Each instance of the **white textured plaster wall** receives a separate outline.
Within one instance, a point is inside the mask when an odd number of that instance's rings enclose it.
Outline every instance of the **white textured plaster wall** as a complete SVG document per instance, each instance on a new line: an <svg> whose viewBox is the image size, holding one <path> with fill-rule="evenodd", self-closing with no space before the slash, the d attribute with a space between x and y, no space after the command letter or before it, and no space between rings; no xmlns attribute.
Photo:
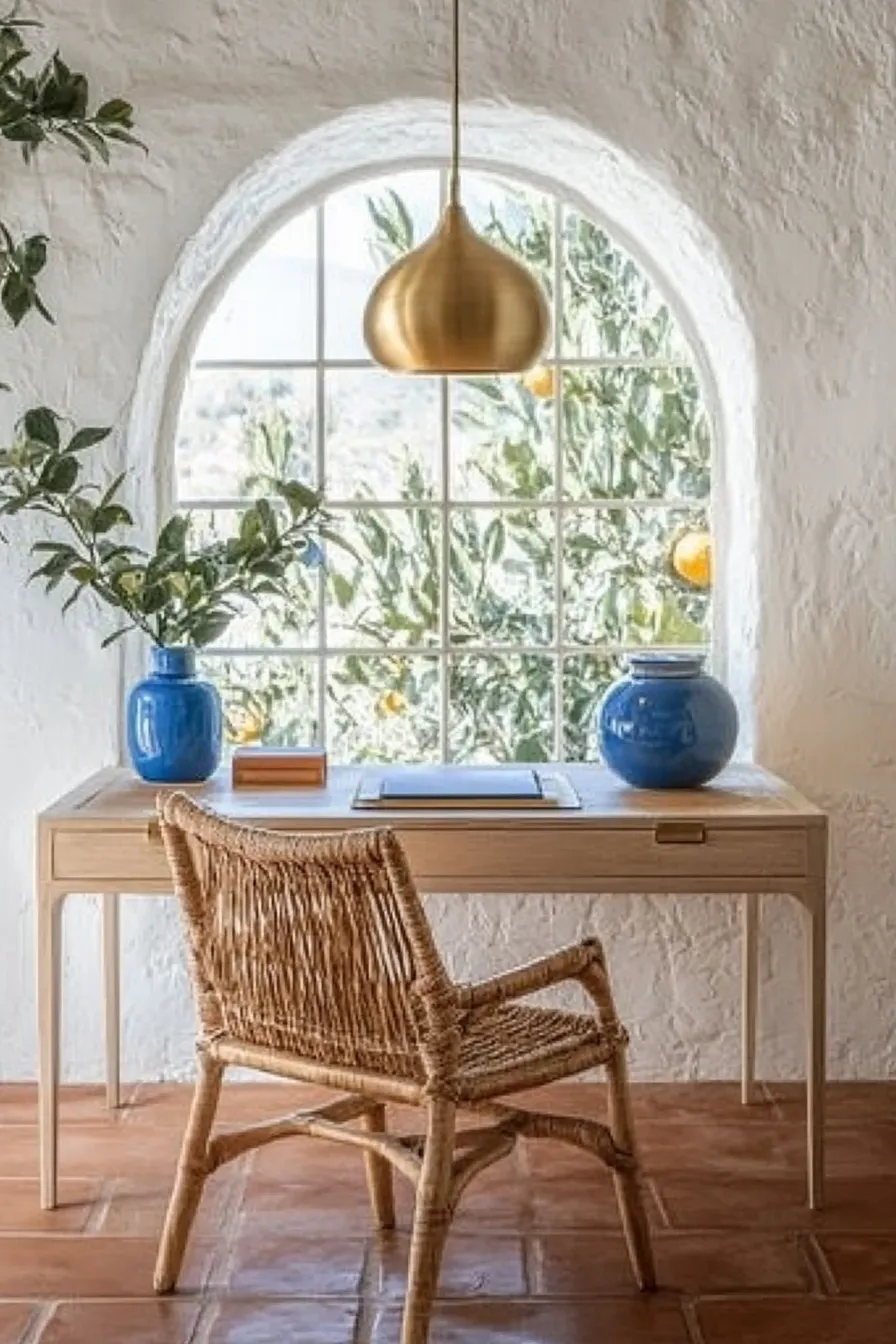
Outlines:
<svg viewBox="0 0 896 1344"><path fill-rule="evenodd" d="M757 755L833 810L831 1065L838 1075L879 1075L896 1062L892 1006L896 655L896 477L890 431L896 350L891 333L896 275L895 14L889 0L759 0L741 7L714 0L607 0L596 15L592 0L485 0L472 8L464 63L467 96L491 103L474 117L482 157L514 162L525 126L530 171L554 179L566 165L575 191L608 194L604 211L646 249L698 328L726 442L719 517L728 670L751 720ZM59 323L0 340L18 390L3 412L37 398L68 409L81 420L114 419L120 428L108 456L138 467L140 510L152 521L152 426L174 393L163 379L204 284L203 263L245 243L253 202L234 212L231 185L245 175L270 192L257 223L277 204L271 176L252 167L281 152L295 190L312 190L327 162L297 163L327 142L327 125L355 109L443 96L448 7L433 0L327 0L303 7L281 0L205 0L137 6L124 0L55 0L40 7L65 53L90 71L99 91L132 93L151 155L121 154L105 172L56 155L30 175L4 155L2 204L11 221L48 230L57 242L45 289ZM34 1073L30 822L35 808L117 753L121 664L98 648L99 618L60 619L56 603L22 587L26 540L0 553L0 824L5 843L0 889L0 1077ZM476 974L580 934L593 921L609 942L622 1004L635 1027L634 1067L642 1076L729 1075L736 1069L737 936L733 906L707 900L441 897L431 903L441 939L459 972ZM192 1027L173 903L132 901L125 916L126 1073L144 1076L188 1070ZM769 900L763 940L762 1068L771 1075L795 1072L800 1064L800 961L795 917L783 900ZM80 901L66 913L66 1075L96 1076L100 1063L96 912ZM356 112L359 160L387 153L379 138L387 114ZM421 151L406 104L407 133L393 131L390 157ZM344 141L329 167L346 166ZM193 266L193 290L176 292Z"/></svg>

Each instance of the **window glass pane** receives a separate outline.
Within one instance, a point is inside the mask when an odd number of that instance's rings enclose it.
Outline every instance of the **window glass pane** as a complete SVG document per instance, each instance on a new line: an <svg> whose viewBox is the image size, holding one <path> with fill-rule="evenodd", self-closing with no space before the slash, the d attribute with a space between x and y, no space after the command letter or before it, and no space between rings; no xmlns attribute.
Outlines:
<svg viewBox="0 0 896 1344"><path fill-rule="evenodd" d="M507 252L529 269L540 285L550 306L554 288L554 199L533 187L478 172L464 172L462 185L464 206L471 224L492 244ZM545 350L551 351L553 333Z"/></svg>
<svg viewBox="0 0 896 1344"><path fill-rule="evenodd" d="M562 443L565 491L573 497L707 498L710 486L710 430L705 409L693 371L676 365L663 368L577 368L564 371L562 399Z"/></svg>
<svg viewBox="0 0 896 1344"><path fill-rule="evenodd" d="M563 663L564 724L563 743L564 758L573 761L590 761L598 758L595 723L599 701L612 682L626 670L626 658L583 654L564 658Z"/></svg>
<svg viewBox="0 0 896 1344"><path fill-rule="evenodd" d="M374 282L393 262L423 241L436 225L439 205L439 176L436 169L395 174L337 191L324 204L325 302L325 358L330 359L369 359L363 339L363 313Z"/></svg>
<svg viewBox="0 0 896 1344"><path fill-rule="evenodd" d="M450 382L452 491L456 497L470 499L514 499L531 500L545 497L555 490L555 403L547 382L553 387L553 370L539 370L540 383L528 375L474 379L455 379Z"/></svg>
<svg viewBox="0 0 896 1344"><path fill-rule="evenodd" d="M200 674L215 683L221 692L224 709L226 739L230 749L238 745L314 745L319 739L317 717L317 674L314 659L273 656L260 657L220 656L205 655L198 660Z"/></svg>
<svg viewBox="0 0 896 1344"><path fill-rule="evenodd" d="M329 645L357 647L434 644L438 633L441 522L437 508L403 509L373 508L334 512L334 528L351 547L350 551L331 544L328 549L327 586L327 641Z"/></svg>
<svg viewBox="0 0 896 1344"><path fill-rule="evenodd" d="M245 264L230 283L205 326L194 353L196 360L233 360L256 361L273 360L312 361L316 356L317 267L315 211L309 210L284 226Z"/></svg>
<svg viewBox="0 0 896 1344"><path fill-rule="evenodd" d="M454 509L451 516L449 593L450 599L450 639L453 644L542 644L552 641L554 626L555 527L553 510L498 510L483 508Z"/></svg>
<svg viewBox="0 0 896 1344"><path fill-rule="evenodd" d="M217 645L228 648L301 647L313 645L317 641L318 591L322 576L319 569L296 565L291 576L289 597L266 596L259 606L244 600L235 601L241 613L232 623ZM204 545L226 540L238 534L243 510L222 508L217 510L191 510L191 537L197 544Z"/></svg>
<svg viewBox="0 0 896 1344"><path fill-rule="evenodd" d="M325 376L326 406L326 480L328 497L341 500L358 497L387 500L430 498L439 492L441 471L441 417L438 379L400 379L391 374L369 369L357 370L329 370Z"/></svg>
<svg viewBox="0 0 896 1344"><path fill-rule="evenodd" d="M549 656L533 655L468 655L451 658L448 671L449 723L449 758L454 761L471 762L542 761L552 759L554 752L555 692L555 659Z"/></svg>
<svg viewBox="0 0 896 1344"><path fill-rule="evenodd" d="M565 639L575 643L664 644L673 646L699 644L707 641L709 593L678 577L671 565L674 544L685 531L705 529L706 519L704 511L621 507L597 511L575 510L565 518L564 567Z"/></svg>
<svg viewBox="0 0 896 1344"><path fill-rule="evenodd" d="M384 761L431 762L439 760L439 661L436 657L348 655L328 658L325 666L327 703L328 753L334 761Z"/></svg>
<svg viewBox="0 0 896 1344"><path fill-rule="evenodd" d="M564 211L563 291L562 296L563 315L560 354L575 357L614 356L639 356L648 358L692 360L688 347L661 294L644 270L598 226L571 209Z"/></svg>
<svg viewBox="0 0 896 1344"><path fill-rule="evenodd" d="M315 381L313 372L206 370L193 368L188 379L180 412L176 444L176 487L178 499L229 500L265 492L257 478L272 475L314 483L315 471Z"/></svg>

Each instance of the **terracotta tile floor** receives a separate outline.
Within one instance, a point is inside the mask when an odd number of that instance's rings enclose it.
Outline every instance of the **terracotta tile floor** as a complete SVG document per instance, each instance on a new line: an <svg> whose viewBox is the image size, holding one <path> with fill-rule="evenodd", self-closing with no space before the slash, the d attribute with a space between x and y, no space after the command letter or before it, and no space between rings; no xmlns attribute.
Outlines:
<svg viewBox="0 0 896 1344"><path fill-rule="evenodd" d="M758 1104L744 1111L733 1084L644 1086L635 1088L662 1291L646 1298L634 1291L621 1241L609 1177L585 1156L552 1144L525 1145L474 1183L459 1213L448 1245L432 1344L892 1344L896 1339L896 1088L895 1084L832 1085L830 1092L828 1205L814 1216L804 1206L803 1096L797 1087L766 1087ZM35 1095L32 1087L0 1086L0 1344L398 1344L411 1198L397 1177L401 1228L392 1236L371 1236L362 1168L358 1155L307 1139L278 1143L217 1174L209 1185L177 1298L160 1302L150 1292L155 1248L189 1100L188 1088L143 1086L131 1090L121 1112L105 1112L98 1089L65 1089L61 1148L62 1208L49 1214L37 1209ZM221 1119L229 1124L276 1114L315 1100L310 1089L234 1084L224 1094ZM552 1088L556 1108L595 1113L603 1102L597 1086Z"/></svg>

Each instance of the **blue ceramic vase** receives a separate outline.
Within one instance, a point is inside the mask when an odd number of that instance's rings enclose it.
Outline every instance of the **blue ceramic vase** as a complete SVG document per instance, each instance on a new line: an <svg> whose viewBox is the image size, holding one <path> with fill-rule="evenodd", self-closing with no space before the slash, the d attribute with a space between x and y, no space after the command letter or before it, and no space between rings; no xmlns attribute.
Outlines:
<svg viewBox="0 0 896 1344"><path fill-rule="evenodd" d="M739 720L734 699L721 683L703 671L702 655L631 655L628 673L609 688L599 706L597 722L599 748L607 765L624 780L637 788L662 789L693 788L707 783L725 767L735 749Z"/></svg>
<svg viewBox="0 0 896 1344"><path fill-rule="evenodd" d="M219 693L213 685L196 677L195 650L190 647L153 647L150 675L132 687L127 704L127 739L129 754L135 770L144 780L164 784L196 783L205 780L216 770L220 761L222 742L222 711Z"/></svg>

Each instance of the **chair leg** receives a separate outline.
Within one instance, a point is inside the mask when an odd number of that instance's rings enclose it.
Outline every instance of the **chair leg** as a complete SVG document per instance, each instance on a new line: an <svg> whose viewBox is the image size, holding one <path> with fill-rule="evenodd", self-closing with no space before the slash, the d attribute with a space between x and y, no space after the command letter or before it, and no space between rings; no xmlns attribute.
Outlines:
<svg viewBox="0 0 896 1344"><path fill-rule="evenodd" d="M614 1185L625 1239L633 1272L639 1287L644 1291L656 1288L656 1273L639 1163L633 1171L613 1172ZM620 1049L607 1067L610 1129L617 1147L636 1153L636 1140L624 1048Z"/></svg>
<svg viewBox="0 0 896 1344"><path fill-rule="evenodd" d="M388 1160L377 1153L367 1152L365 1156L366 1175L374 1219L380 1229L394 1229L396 1222L392 1168ZM386 1134L386 1114L384 1105L378 1104L362 1116L362 1126L369 1132Z"/></svg>
<svg viewBox="0 0 896 1344"><path fill-rule="evenodd" d="M417 1190L401 1340L401 1344L427 1344L433 1302L438 1282L444 1246L452 1215L450 1203L454 1152L455 1104L437 1097L428 1103L426 1146Z"/></svg>
<svg viewBox="0 0 896 1344"><path fill-rule="evenodd" d="M154 1288L157 1293L167 1293L175 1288L182 1264L190 1232L208 1174L206 1167L207 1147L217 1108L225 1066L200 1050L198 1058L199 1069L194 1096L176 1173L175 1182L160 1241L154 1276Z"/></svg>

